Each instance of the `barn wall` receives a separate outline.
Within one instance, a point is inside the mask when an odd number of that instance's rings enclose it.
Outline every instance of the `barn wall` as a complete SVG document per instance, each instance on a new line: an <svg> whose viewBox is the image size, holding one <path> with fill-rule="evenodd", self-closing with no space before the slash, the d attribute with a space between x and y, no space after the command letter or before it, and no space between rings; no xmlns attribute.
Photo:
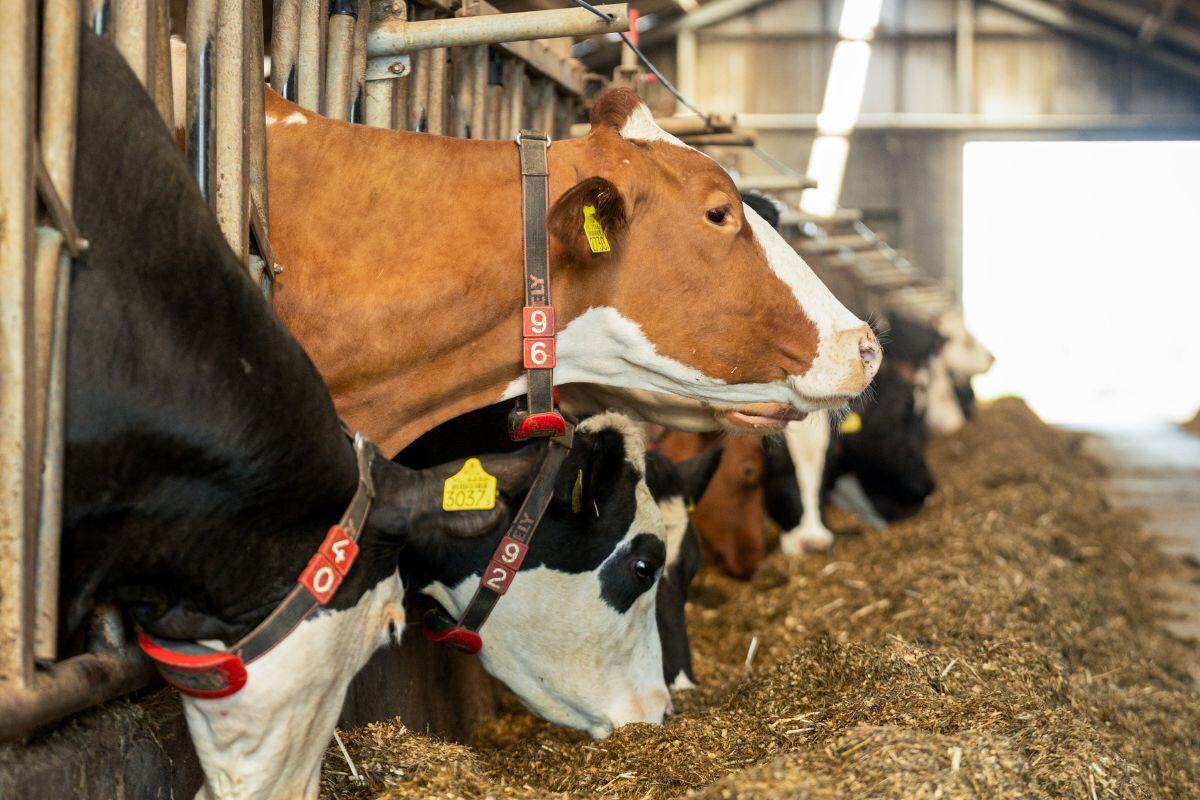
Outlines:
<svg viewBox="0 0 1200 800"><path fill-rule="evenodd" d="M875 42L862 111L866 114L1010 114L1059 115L1200 114L1200 83L1130 55L1067 37L983 2L976 4L974 76L969 108L958 109L958 77L956 73L956 3L945 0L887 0ZM864 209L866 222L911 256L920 268L958 288L961 266L961 145L973 138L1009 139L1138 138L1167 135L1153 130L1124 130L1118 133L1080 130L1032 130L1001 133L964 130L916 130L876 127L855 133L842 198L844 205ZM777 0L699 32L696 101L703 108L726 113L815 114L820 110L841 7L841 0ZM812 131L759 131L759 146L800 171L807 166ZM655 47L656 59L674 66L671 43ZM764 167L730 156L746 171L765 171Z"/></svg>

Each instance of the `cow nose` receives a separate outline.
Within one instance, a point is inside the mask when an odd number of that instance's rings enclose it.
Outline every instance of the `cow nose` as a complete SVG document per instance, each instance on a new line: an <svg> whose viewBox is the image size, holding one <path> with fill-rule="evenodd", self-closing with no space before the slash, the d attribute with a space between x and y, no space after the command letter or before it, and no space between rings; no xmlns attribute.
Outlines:
<svg viewBox="0 0 1200 800"><path fill-rule="evenodd" d="M868 330L859 341L859 354L869 379L873 379L882 362L882 349L874 333Z"/></svg>

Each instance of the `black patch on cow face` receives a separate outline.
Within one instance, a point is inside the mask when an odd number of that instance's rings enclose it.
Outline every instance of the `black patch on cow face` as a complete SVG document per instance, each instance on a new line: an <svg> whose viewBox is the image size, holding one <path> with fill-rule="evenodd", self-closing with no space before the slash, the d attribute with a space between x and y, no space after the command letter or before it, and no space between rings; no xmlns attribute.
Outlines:
<svg viewBox="0 0 1200 800"><path fill-rule="evenodd" d="M631 541L618 547L615 553L600 569L599 578L601 586L600 596L607 605L622 614L627 612L641 595L653 588L662 573L666 556L665 545L658 536L647 533L638 533Z"/></svg>

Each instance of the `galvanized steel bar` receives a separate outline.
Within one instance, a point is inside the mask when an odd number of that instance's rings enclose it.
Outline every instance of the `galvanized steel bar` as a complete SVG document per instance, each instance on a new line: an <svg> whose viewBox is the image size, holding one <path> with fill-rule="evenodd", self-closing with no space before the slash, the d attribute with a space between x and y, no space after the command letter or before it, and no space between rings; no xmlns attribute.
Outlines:
<svg viewBox="0 0 1200 800"><path fill-rule="evenodd" d="M152 29L150 0L110 0L113 14L111 37L114 44L124 57L142 84L149 89L152 78L150 70L151 36Z"/></svg>
<svg viewBox="0 0 1200 800"><path fill-rule="evenodd" d="M8 690L26 688L33 679L33 639L32 588L36 468L40 454L34 450L34 390L35 368L32 316L34 305L34 132L37 16L33 0L10 0L6 5L4 24L0 26L0 152L6 161L0 171L0 277L0 397L0 588L0 686Z"/></svg>
<svg viewBox="0 0 1200 800"><path fill-rule="evenodd" d="M327 40L324 95L321 114L332 119L347 120L349 116L353 46L357 13L357 3L353 0L330 0L327 27Z"/></svg>
<svg viewBox="0 0 1200 800"><path fill-rule="evenodd" d="M479 45L470 49L470 75L472 104L470 110L469 137L478 139L484 137L487 101L489 58L487 45Z"/></svg>
<svg viewBox="0 0 1200 800"><path fill-rule="evenodd" d="M215 66L216 86L214 109L216 113L215 161L216 179L213 206L218 221L227 240L244 265L248 259L248 163L245 137L247 86L245 3L259 0L219 0Z"/></svg>
<svg viewBox="0 0 1200 800"><path fill-rule="evenodd" d="M351 79L349 120L356 123L365 123L366 113L366 75L367 55L366 50L370 24L370 0L357 0L358 10L355 26Z"/></svg>
<svg viewBox="0 0 1200 800"><path fill-rule="evenodd" d="M327 17L322 0L300 0L300 15L298 41L296 102L312 111L320 111L323 103L324 62L326 21Z"/></svg>
<svg viewBox="0 0 1200 800"><path fill-rule="evenodd" d="M173 129L175 124L174 113L172 62L170 39L170 0L149 0L152 4L150 54L150 86L157 109L168 126Z"/></svg>
<svg viewBox="0 0 1200 800"><path fill-rule="evenodd" d="M445 135L445 119L447 104L447 59L448 53L445 48L438 48L430 51L429 64L429 94L427 102L427 131L433 134L440 135Z"/></svg>
<svg viewBox="0 0 1200 800"><path fill-rule="evenodd" d="M271 48L272 67L271 72L271 86L280 95L291 100L296 101L296 75L300 26L300 0L275 0L272 29Z"/></svg>
<svg viewBox="0 0 1200 800"><path fill-rule="evenodd" d="M372 26L368 42L368 55L374 58L443 47L462 46L573 36L589 36L630 30L628 8L624 3L597 6L600 10L611 16L612 20L605 20L584 9L576 8L442 19L407 21L384 20Z"/></svg>
<svg viewBox="0 0 1200 800"><path fill-rule="evenodd" d="M62 247L62 234L47 230L39 236L37 285L38 315L37 407L41 418L35 432L39 437L42 469L38 494L39 507L34 572L34 656L48 661L57 657L57 618L61 535L67 302L69 297L70 258ZM43 17L40 122L39 126L41 157L47 175L68 215L72 207L75 152L81 4L76 0L46 0Z"/></svg>
<svg viewBox="0 0 1200 800"><path fill-rule="evenodd" d="M211 207L215 200L215 149L216 129L215 100L215 70L218 0L189 0L186 25L187 53L187 154L192 173L203 195Z"/></svg>

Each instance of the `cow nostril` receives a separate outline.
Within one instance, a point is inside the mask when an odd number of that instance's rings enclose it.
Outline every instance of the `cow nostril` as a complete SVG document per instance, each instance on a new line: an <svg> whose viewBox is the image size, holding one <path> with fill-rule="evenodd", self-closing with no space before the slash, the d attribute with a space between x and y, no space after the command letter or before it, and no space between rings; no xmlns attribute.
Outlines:
<svg viewBox="0 0 1200 800"><path fill-rule="evenodd" d="M859 343L859 351L862 362L869 368L873 368L878 367L881 357L880 347L877 341L873 337L861 339Z"/></svg>

